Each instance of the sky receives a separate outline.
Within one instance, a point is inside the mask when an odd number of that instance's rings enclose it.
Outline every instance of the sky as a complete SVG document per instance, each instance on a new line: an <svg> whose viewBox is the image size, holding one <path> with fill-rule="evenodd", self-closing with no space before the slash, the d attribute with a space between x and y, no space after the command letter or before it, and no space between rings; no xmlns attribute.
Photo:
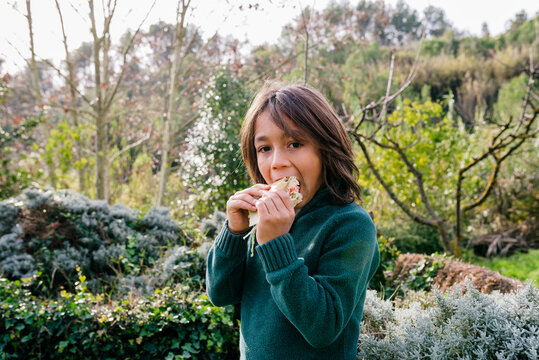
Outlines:
<svg viewBox="0 0 539 360"><path fill-rule="evenodd" d="M330 0L191 0L196 7L187 20L200 26L207 37L218 31L221 35L230 34L241 40L247 40L253 45L275 42L280 35L282 27L299 14L302 7L313 6L318 9L326 8ZM432 5L444 9L446 16L456 29L479 36L483 22L488 24L491 35L498 35L506 29L508 21L520 11L525 10L529 17L539 12L539 3L535 0L405 0L409 6L421 13L425 7ZM0 0L0 58L5 60L0 72L13 72L24 67L24 59L29 57L29 38L26 17L26 0ZM148 13L142 29L146 29L152 24L162 20L169 23L175 23L176 0L155 0L155 4L152 8L153 0L118 0L118 6L112 26L113 41L118 39L128 28L136 29ZM36 51L39 57L49 59L58 64L64 55L59 19L54 0L32 0L32 12ZM75 49L84 41L90 41L87 0L58 0L62 10L70 49ZM386 4L395 5L398 0L385 0ZM249 4L259 4L258 8L249 8ZM96 8L100 7L101 0L95 0ZM356 4L360 0L347 0L352 4Z"/></svg>

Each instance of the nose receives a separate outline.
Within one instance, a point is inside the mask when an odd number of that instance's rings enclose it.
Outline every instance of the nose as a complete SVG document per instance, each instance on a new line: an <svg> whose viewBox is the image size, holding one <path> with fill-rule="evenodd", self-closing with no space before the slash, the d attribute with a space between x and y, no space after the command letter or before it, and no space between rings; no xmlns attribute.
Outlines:
<svg viewBox="0 0 539 360"><path fill-rule="evenodd" d="M273 170L285 167L287 167L291 164L285 150L281 149L275 149L273 153L271 166Z"/></svg>

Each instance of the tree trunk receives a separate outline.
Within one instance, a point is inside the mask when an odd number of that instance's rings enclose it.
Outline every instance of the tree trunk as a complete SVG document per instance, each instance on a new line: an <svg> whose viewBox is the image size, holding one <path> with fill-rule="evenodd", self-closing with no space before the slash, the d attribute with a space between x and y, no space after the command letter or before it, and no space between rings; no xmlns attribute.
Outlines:
<svg viewBox="0 0 539 360"><path fill-rule="evenodd" d="M190 1L185 2L184 0L181 3L181 12L180 9L180 3L178 3L176 24L173 47L173 57L169 77L169 84L167 96L168 101L167 112L166 116L164 120L163 139L161 151L161 162L158 191L155 202L156 205L163 205L166 193L166 185L168 180L169 170L169 154L171 150L171 122L174 116L176 103L176 80L179 68L180 57L180 53L185 37L185 30L184 23Z"/></svg>
<svg viewBox="0 0 539 360"><path fill-rule="evenodd" d="M107 138L106 115L103 104L103 94L101 74L101 65L100 54L103 43L103 37L98 37L94 12L94 7L93 0L89 0L90 9L91 29L93 37L94 83L96 95L95 104L93 105L96 116L96 133L95 142L96 164L96 176L95 183L96 199L106 199L106 180Z"/></svg>
<svg viewBox="0 0 539 360"><path fill-rule="evenodd" d="M39 81L39 77L37 68L35 52L33 31L31 9L31 4L30 0L26 0L27 15L26 16L28 24L29 32L30 44L31 58L30 67L32 78L32 87L35 98L39 107L43 104L43 100Z"/></svg>
<svg viewBox="0 0 539 360"><path fill-rule="evenodd" d="M80 132L79 115L77 105L76 83L73 65L67 43L67 39L61 9L58 0L55 0L56 5L60 19L60 21L62 32L65 55L65 59L68 72L68 77L66 83L70 90L70 106L69 113L71 116L73 126ZM77 167L78 189L78 193L85 193L85 179L86 167L81 164ZM76 159L80 162L83 158L82 150L83 146L82 137L78 136L75 140L76 146L75 150L76 154Z"/></svg>

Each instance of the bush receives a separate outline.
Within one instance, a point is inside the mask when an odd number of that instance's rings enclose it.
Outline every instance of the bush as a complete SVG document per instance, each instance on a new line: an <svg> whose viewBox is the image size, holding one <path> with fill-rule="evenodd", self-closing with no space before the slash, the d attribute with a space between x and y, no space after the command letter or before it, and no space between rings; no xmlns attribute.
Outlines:
<svg viewBox="0 0 539 360"><path fill-rule="evenodd" d="M188 186L191 197L189 203L193 205L193 209L196 214L207 215L215 207L225 209L228 198L235 192L249 186L249 181L241 155L240 145L240 130L244 115L247 110L251 96L242 79L236 77L228 69L217 69L208 81L208 85L199 91L204 96L199 118L195 124L190 130L185 141L185 149L182 154L182 178Z"/></svg>
<svg viewBox="0 0 539 360"><path fill-rule="evenodd" d="M154 359L209 359L238 358L237 348L238 330L232 319L232 308L214 307L206 296L189 292L189 288L182 286L164 288L146 297L109 302L88 293L85 287L85 277L80 275L80 270L75 293L62 292L60 297L54 300L40 300L32 296L29 290L36 279L26 279L21 282L0 279L0 359Z"/></svg>
<svg viewBox="0 0 539 360"><path fill-rule="evenodd" d="M364 313L363 328L368 331L359 338L357 359L530 359L537 359L539 346L539 297L536 288L530 284L521 288L515 293L502 295L496 292L489 295L480 292L469 284L464 287L459 287L444 294L439 291L435 291L400 307L396 307L390 302L379 299L372 290L368 292Z"/></svg>
<svg viewBox="0 0 539 360"><path fill-rule="evenodd" d="M19 192L26 187L33 181L39 178L43 174L38 165L31 160L32 156L29 156L31 146L36 140L32 135L36 127L45 120L43 114L39 114L25 117L19 116L14 119L12 124L5 124L0 121L0 163L0 200L8 198ZM0 80L0 105L4 97L2 95L7 91L1 79Z"/></svg>
<svg viewBox="0 0 539 360"><path fill-rule="evenodd" d="M0 275L14 281L40 273L40 288L35 290L49 296L55 293L62 287L72 291L76 276L76 268L80 267L88 279L88 286L95 292L114 292L117 284L133 284L135 278L145 277L146 289L151 292L158 286L169 285L175 280L191 277L191 281L202 282L204 272L201 257L192 249L184 248L189 241L177 223L171 217L167 208L153 208L143 216L139 213L119 204L111 206L104 201L91 200L84 196L70 191L53 192L36 189L26 189L20 196L0 202ZM169 263L179 265L182 271L168 269ZM194 266L184 267L184 262L189 262ZM165 253L168 259L160 260ZM170 260L173 252L175 261Z"/></svg>
<svg viewBox="0 0 539 360"><path fill-rule="evenodd" d="M380 254L380 265L369 284L369 288L370 288L382 293L383 298L391 296L394 290L389 280L390 272L392 272L395 266L395 263L400 253L394 244L394 239L389 239L381 235L378 238L378 242Z"/></svg>
<svg viewBox="0 0 539 360"><path fill-rule="evenodd" d="M393 239L392 242L395 247L402 253L413 253L432 254L438 252L443 252L443 248L441 244L438 232L436 228L410 221L403 224L398 225L400 226L386 227L379 228L379 232L385 236Z"/></svg>

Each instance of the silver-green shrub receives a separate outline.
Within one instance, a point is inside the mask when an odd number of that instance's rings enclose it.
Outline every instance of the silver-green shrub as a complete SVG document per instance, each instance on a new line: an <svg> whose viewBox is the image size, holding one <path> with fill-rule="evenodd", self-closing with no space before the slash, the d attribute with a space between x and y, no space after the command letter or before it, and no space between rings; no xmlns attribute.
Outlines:
<svg viewBox="0 0 539 360"><path fill-rule="evenodd" d="M19 208L9 201L0 201L0 235L8 233L11 229L17 217L19 212Z"/></svg>
<svg viewBox="0 0 539 360"><path fill-rule="evenodd" d="M220 211L216 208L211 216L202 220L200 226L201 229L206 236L211 239L214 239L220 231L224 223L227 218L224 212Z"/></svg>
<svg viewBox="0 0 539 360"><path fill-rule="evenodd" d="M443 293L437 290L425 295L423 299L410 302L400 307L388 301L382 301L372 290L368 294L364 310L363 333L359 338L357 359L471 359L537 359L539 351L539 296L537 288L531 284L523 287L513 294L502 294L496 292L489 295L481 293L472 286L468 284Z"/></svg>
<svg viewBox="0 0 539 360"><path fill-rule="evenodd" d="M20 278L33 276L36 272L35 265L32 256L24 252L23 246L23 242L19 237L22 232L19 226L11 226L11 232L0 237L0 277Z"/></svg>
<svg viewBox="0 0 539 360"><path fill-rule="evenodd" d="M88 249L82 248L76 248L71 246L67 246L66 248L62 249L54 250L53 254L53 261L55 268L60 271L64 274L68 276L73 276L76 272L77 266L81 268L84 273L88 272L90 264L90 259L88 253Z"/></svg>
<svg viewBox="0 0 539 360"><path fill-rule="evenodd" d="M142 284L141 280L134 281L128 280L143 277L149 277L142 287L154 289L154 285L166 283L168 278L178 278L177 272L167 272L157 267L159 260L167 251L181 245L188 245L188 240L176 222L172 218L167 208L161 207L153 208L143 216L138 211L132 210L121 204L111 206L101 200L91 200L80 194L70 191L60 191L56 193L52 190L26 189L18 196L0 202L0 276L14 280L38 274L43 274L43 286L41 292L62 286L70 288L77 282L77 266L87 278L88 286L95 291L110 293L119 284L123 282L131 284ZM190 255L186 253L184 257L187 262Z"/></svg>

